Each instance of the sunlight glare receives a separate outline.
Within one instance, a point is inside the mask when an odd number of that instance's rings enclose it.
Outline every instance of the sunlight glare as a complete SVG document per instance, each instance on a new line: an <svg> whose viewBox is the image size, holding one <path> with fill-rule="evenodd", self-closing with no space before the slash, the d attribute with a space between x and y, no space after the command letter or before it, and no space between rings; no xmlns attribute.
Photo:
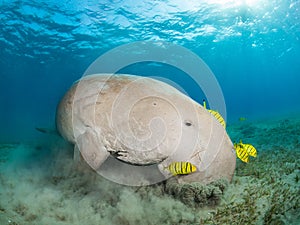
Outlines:
<svg viewBox="0 0 300 225"><path fill-rule="evenodd" d="M253 7L257 5L262 0L207 0L207 3L210 4L214 4L224 6L244 6Z"/></svg>

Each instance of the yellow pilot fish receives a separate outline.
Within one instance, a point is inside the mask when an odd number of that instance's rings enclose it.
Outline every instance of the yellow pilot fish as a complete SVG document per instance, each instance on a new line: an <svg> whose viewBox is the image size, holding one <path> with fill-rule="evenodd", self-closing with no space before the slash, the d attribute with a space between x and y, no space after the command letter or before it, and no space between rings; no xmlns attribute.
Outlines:
<svg viewBox="0 0 300 225"><path fill-rule="evenodd" d="M219 112L215 111L216 110L207 109L206 102L207 101L203 100L203 107L209 111L219 122L224 128L225 130L226 128L226 123L222 116L221 116Z"/></svg>
<svg viewBox="0 0 300 225"><path fill-rule="evenodd" d="M239 158L244 162L248 163L249 161L249 156L256 157L257 155L257 151L254 146L250 144L246 144L242 143L242 140L240 140L240 143L234 143L234 147L236 151L238 158Z"/></svg>
<svg viewBox="0 0 300 225"><path fill-rule="evenodd" d="M197 171L197 170L196 166L189 162L172 162L172 163L168 165L168 166L164 168L167 169L175 176L176 175L184 175L192 173Z"/></svg>

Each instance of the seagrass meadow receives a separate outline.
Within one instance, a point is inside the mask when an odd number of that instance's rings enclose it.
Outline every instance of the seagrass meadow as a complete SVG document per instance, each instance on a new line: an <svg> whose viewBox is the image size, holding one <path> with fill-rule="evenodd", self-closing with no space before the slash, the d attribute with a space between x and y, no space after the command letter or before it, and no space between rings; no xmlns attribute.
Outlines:
<svg viewBox="0 0 300 225"><path fill-rule="evenodd" d="M300 218L300 163L300 120L296 117L288 117L261 121L240 121L234 124L229 124L228 131L233 140L243 137L243 140L250 142L257 148L258 154L257 158L251 158L249 163L244 163L238 159L235 174L232 183L222 180L206 185L195 183L178 185L170 180L155 185L139 187L129 187L116 184L106 180L84 165L74 164L71 151L71 147L58 137L46 134L45 140L37 143L27 143L1 144L0 149L1 170L0 177L0 224L26 225L31 224L133 224L277 224L299 224Z"/></svg>

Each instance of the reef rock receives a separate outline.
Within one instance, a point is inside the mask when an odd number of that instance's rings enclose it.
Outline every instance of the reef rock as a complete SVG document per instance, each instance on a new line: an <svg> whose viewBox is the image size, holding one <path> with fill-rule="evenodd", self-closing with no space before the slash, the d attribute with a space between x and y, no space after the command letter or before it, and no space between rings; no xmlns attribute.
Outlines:
<svg viewBox="0 0 300 225"><path fill-rule="evenodd" d="M75 151L80 151L81 155L90 166L98 172L111 180L128 185L148 184L158 182L172 176L166 168L170 163L180 161L189 162L197 167L197 171L187 175L176 176L177 182L182 183L199 182L208 183L224 177L230 181L234 173L236 158L232 143L225 130L213 116L199 104L173 87L163 82L151 78L128 75L97 74L84 77L73 85L60 102L57 111L57 129L64 138L75 145Z"/></svg>

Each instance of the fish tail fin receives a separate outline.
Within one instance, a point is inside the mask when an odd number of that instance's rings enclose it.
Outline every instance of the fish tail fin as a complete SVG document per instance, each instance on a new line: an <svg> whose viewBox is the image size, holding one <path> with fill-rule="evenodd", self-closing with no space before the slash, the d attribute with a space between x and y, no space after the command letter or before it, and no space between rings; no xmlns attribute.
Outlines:
<svg viewBox="0 0 300 225"><path fill-rule="evenodd" d="M206 110L207 109L206 102L204 98L203 100L203 106Z"/></svg>
<svg viewBox="0 0 300 225"><path fill-rule="evenodd" d="M249 155L245 160L244 162L247 163L249 163Z"/></svg>

